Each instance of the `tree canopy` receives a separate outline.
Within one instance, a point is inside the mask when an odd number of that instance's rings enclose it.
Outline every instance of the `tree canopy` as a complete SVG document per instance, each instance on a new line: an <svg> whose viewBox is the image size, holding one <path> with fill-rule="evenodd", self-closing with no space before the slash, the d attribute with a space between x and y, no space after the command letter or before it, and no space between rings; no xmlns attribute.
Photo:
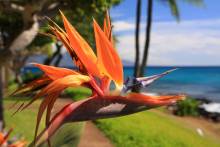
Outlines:
<svg viewBox="0 0 220 147"><path fill-rule="evenodd" d="M3 90L4 86L7 81L5 75L9 75L6 73L10 67L14 72L16 76L19 71L24 64L24 61L34 52L40 52L44 51L48 49L47 44L55 40L45 37L39 37L38 34L39 31L44 32L48 32L47 25L48 22L44 19L46 15L47 16L53 19L56 23L60 25L61 21L59 14L59 10L62 10L69 19L74 26L78 29L82 36L86 38L92 42L93 35L91 27L89 22L92 22L92 17L96 18L99 22L103 16L105 11L111 7L111 6L119 4L120 0L1 0L0 3L0 131L3 125L3 105L2 107Z"/></svg>
<svg viewBox="0 0 220 147"><path fill-rule="evenodd" d="M119 3L121 0L110 0L112 1L104 0L37 0L39 1L31 0L14 0L12 1L4 0L0 2L0 29L2 41L1 51L10 52L12 55L14 51L23 49L32 43L32 45L44 45L52 40L48 39L45 39L45 37L40 39L36 36L38 31L41 29L41 31L46 31L48 30L44 27L46 23L44 16L48 16L52 18L59 24L60 22L59 9L63 11L82 34L82 36L86 37L91 41L91 34L92 30L90 29L90 25L88 22L92 21L92 16L99 20L103 15L104 11L110 7ZM3 59L2 57L1 63Z"/></svg>

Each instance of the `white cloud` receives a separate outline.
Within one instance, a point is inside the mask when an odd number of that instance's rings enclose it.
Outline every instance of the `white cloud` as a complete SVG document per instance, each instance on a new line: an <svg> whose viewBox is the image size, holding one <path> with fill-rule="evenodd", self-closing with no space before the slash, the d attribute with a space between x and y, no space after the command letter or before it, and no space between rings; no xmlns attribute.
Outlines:
<svg viewBox="0 0 220 147"><path fill-rule="evenodd" d="M135 27L135 25L131 23L127 23L126 21L116 21L115 23L114 21L113 28L114 26L114 31L118 31L116 32L122 31L126 31L133 30Z"/></svg>
<svg viewBox="0 0 220 147"><path fill-rule="evenodd" d="M123 13L119 12L111 11L113 12L110 12L111 19L112 18L114 18L115 19L123 17L125 15Z"/></svg>
<svg viewBox="0 0 220 147"><path fill-rule="evenodd" d="M153 23L153 27L151 41L151 45L149 57L149 64L154 65L220 65L220 20L194 20L190 21L183 21L179 23L173 22L161 22ZM115 30L118 34L122 34L118 38L119 42L117 45L118 50L121 56L125 60L134 61L134 25L135 24L123 21L121 22L114 22ZM142 25L141 38L141 48L143 53L144 37L144 25ZM127 33L122 33L127 30Z"/></svg>

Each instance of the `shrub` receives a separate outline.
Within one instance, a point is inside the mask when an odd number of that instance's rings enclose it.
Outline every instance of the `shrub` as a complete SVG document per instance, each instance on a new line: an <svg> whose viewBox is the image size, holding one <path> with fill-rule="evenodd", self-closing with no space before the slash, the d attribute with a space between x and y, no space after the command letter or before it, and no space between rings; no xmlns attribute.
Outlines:
<svg viewBox="0 0 220 147"><path fill-rule="evenodd" d="M74 101L81 100L81 99L89 97L92 93L90 89L82 87L77 87L79 88L67 88L64 92L65 95L73 99Z"/></svg>
<svg viewBox="0 0 220 147"><path fill-rule="evenodd" d="M22 75L22 79L23 83L28 83L34 80L35 79L40 78L42 75L42 73L40 72L35 73L31 72L27 72Z"/></svg>
<svg viewBox="0 0 220 147"><path fill-rule="evenodd" d="M199 101L195 100L197 99L188 98L182 101L177 102L175 112L174 110L174 114L181 116L198 116L199 114L198 105L199 107Z"/></svg>

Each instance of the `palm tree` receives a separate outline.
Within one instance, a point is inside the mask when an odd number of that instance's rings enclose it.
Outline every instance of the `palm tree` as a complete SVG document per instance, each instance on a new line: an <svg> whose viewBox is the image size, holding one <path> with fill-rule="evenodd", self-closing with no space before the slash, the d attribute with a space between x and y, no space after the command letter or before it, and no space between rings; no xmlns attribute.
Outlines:
<svg viewBox="0 0 220 147"><path fill-rule="evenodd" d="M141 0L137 0L136 16L136 23L135 38L135 49L136 47L135 58L134 77L137 77L139 74L139 67L138 69L139 65L139 62L140 58L139 60L140 55L138 54L140 54L139 43L139 34L140 26L141 10Z"/></svg>
<svg viewBox="0 0 220 147"><path fill-rule="evenodd" d="M148 0L147 16L146 21L146 30L145 41L144 52L142 62L140 69L140 71L138 76L143 76L145 71L146 61L147 63L149 49L150 43L151 28L152 24L153 10L153 0Z"/></svg>
<svg viewBox="0 0 220 147"><path fill-rule="evenodd" d="M135 66L134 77L139 77L144 75L146 65L148 57L148 55L150 44L150 38L152 22L153 12L153 0L148 0L147 16L146 21L146 30L144 52L141 64L140 66L140 56L139 51L140 53L139 44L139 37L140 27L141 9L141 0L137 0L136 21L135 40L135 48L136 52L135 57ZM160 2L168 4L168 5L170 8L172 14L176 19L178 22L180 19L180 15L178 7L177 0L159 0ZM197 6L199 6L203 5L203 0L184 0L182 1L188 2Z"/></svg>

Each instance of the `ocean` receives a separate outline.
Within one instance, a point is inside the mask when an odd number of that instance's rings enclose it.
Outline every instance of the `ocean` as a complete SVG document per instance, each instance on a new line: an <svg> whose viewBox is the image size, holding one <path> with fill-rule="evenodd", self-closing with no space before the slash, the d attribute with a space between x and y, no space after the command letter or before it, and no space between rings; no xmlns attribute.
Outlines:
<svg viewBox="0 0 220 147"><path fill-rule="evenodd" d="M174 94L183 93L195 98L204 98L209 99L213 101L220 102L220 67L180 67L175 71L167 75L151 84L150 86L144 89L143 90L143 91L152 93L169 94ZM165 71L174 68L172 67L147 67L146 70L147 76L161 73ZM125 67L124 70L125 76L131 76L133 73L133 68L131 67Z"/></svg>
<svg viewBox="0 0 220 147"><path fill-rule="evenodd" d="M204 98L209 99L213 101L220 102L220 67L180 67L175 71L158 80L153 83L148 87L142 90L145 92L153 93L168 94L186 94L192 97L197 98ZM146 70L147 75L144 76L148 76L161 73L165 71L174 68L172 67L147 67ZM133 75L133 67L125 67L124 70L125 78ZM24 72L30 71L35 72L39 70L37 68L29 67L25 67L22 72Z"/></svg>

